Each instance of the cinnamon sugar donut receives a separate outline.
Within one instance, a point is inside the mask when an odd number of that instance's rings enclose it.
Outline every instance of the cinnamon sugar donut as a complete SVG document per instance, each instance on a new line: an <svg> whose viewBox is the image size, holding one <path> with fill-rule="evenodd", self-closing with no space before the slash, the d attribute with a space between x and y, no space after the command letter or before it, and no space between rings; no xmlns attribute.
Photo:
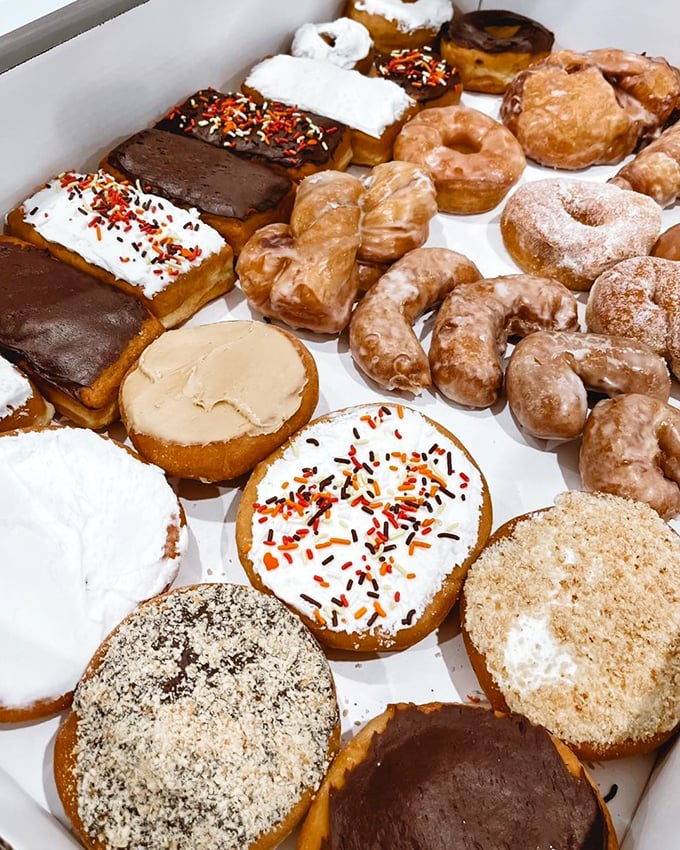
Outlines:
<svg viewBox="0 0 680 850"><path fill-rule="evenodd" d="M680 378L680 265L674 261L651 256L633 258L625 260L604 272L596 279L590 292L586 309L586 320L588 329L597 333L611 334L635 338L647 344L656 353L666 359L673 374Z"/></svg>
<svg viewBox="0 0 680 850"><path fill-rule="evenodd" d="M586 333L545 331L537 331L520 341L511 355L506 371L506 392L511 409L523 428L537 438L572 439L581 434L588 411L587 388L611 395L631 392L647 394L666 402L670 393L670 379L665 361L643 343L629 338Z"/></svg>
<svg viewBox="0 0 680 850"><path fill-rule="evenodd" d="M614 398L602 400L593 408L584 429L579 458L579 470L584 488L608 493L645 502L667 520L680 514L680 410L658 399L643 394L624 394Z"/></svg>
<svg viewBox="0 0 680 850"><path fill-rule="evenodd" d="M638 193L620 189L615 186L562 178L553 178L530 182L518 188L507 202L501 214L500 225L505 247L519 267L527 273L555 278L574 290L587 290L602 272L624 259L649 254L661 230L661 210L655 202Z"/></svg>
<svg viewBox="0 0 680 850"><path fill-rule="evenodd" d="M236 522L236 538L240 560L256 588L276 595L301 617L322 643L334 648L363 651L400 650L417 642L438 627L456 601L465 572L488 535L491 521L490 495L484 477L465 447L447 429L415 410L400 406L372 404L336 411L311 422L253 471L241 497Z"/></svg>
<svg viewBox="0 0 680 850"><path fill-rule="evenodd" d="M614 758L651 751L674 733L680 722L680 696L677 685L680 671L677 625L680 615L680 537L648 505L608 494L571 491L557 496L554 507L516 518L496 532L469 571L463 591L461 618L466 649L482 687L495 710L521 713L532 723L543 725L584 759Z"/></svg>
<svg viewBox="0 0 680 850"><path fill-rule="evenodd" d="M351 18L365 25L371 34L377 49L384 52L388 52L394 49L422 47L433 43L441 26L452 18L454 11L451 0L348 0L346 14Z"/></svg>
<svg viewBox="0 0 680 850"><path fill-rule="evenodd" d="M526 275L509 275L479 281L456 288L447 295L437 313L433 328L429 356L433 381L444 396L460 404L475 407L488 407L497 400L503 380L502 360L509 336L525 336L538 330L572 331L578 329L577 303L573 293L557 281Z"/></svg>
<svg viewBox="0 0 680 850"><path fill-rule="evenodd" d="M423 110L403 126L395 141L393 158L409 161L428 169L436 186L439 209L446 212L467 214L484 212L494 208L517 182L524 171L526 161L520 145L510 132L499 122L479 111L461 104L437 109Z"/></svg>
<svg viewBox="0 0 680 850"><path fill-rule="evenodd" d="M421 248L410 252L397 262L372 286L356 308L350 321L349 340L351 354L359 368L381 387L417 393L431 385L431 374L428 359L411 327L417 317L440 302L453 287L480 279L480 273L474 264L463 255L444 248Z"/></svg>
<svg viewBox="0 0 680 850"><path fill-rule="evenodd" d="M367 73L372 65L374 52L372 39L365 25L346 17L342 17L328 23L305 23L298 28L294 35L290 52L294 56L330 62L342 68Z"/></svg>

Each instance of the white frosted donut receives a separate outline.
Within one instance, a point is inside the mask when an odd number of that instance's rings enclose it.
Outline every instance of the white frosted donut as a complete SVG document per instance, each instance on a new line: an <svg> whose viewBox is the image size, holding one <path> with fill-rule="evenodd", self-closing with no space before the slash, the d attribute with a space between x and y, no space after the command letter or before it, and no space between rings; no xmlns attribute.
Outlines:
<svg viewBox="0 0 680 850"><path fill-rule="evenodd" d="M555 278L573 290L587 290L600 274L622 260L635 256L649 255L661 229L661 209L651 198L608 184L600 184L572 179L546 179L529 183L519 188L506 203L500 221L503 240L508 251L520 268L527 273Z"/></svg>
<svg viewBox="0 0 680 850"><path fill-rule="evenodd" d="M450 0L348 0L346 14L351 18L364 24L373 38L376 49L385 52L395 49L421 47L433 43L442 25L450 21L453 15L453 6Z"/></svg>
<svg viewBox="0 0 680 850"><path fill-rule="evenodd" d="M349 70L369 70L361 67L363 62L370 62L372 56L373 42L369 32L363 24L346 17L342 17L331 22L323 23L304 23L295 33L290 51L293 56L302 57L329 62Z"/></svg>

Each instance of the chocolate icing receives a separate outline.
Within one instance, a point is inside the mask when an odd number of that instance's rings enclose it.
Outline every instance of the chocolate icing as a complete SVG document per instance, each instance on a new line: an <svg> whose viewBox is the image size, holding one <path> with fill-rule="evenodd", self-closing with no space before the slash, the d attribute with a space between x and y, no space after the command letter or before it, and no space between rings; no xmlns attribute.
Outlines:
<svg viewBox="0 0 680 850"><path fill-rule="evenodd" d="M417 850L471 850L502 847L506 850L569 848L573 850L604 850L606 831L594 792L585 780L576 780L567 770L544 728L533 726L518 715L501 718L486 710L452 703L428 715L413 705L397 707L395 715L381 735L373 735L366 758L347 774L343 789L331 789L329 804L330 836L322 843L323 850L370 850L381 848Z"/></svg>
<svg viewBox="0 0 680 850"><path fill-rule="evenodd" d="M149 314L137 299L49 256L46 251L10 242L0 242L0 348L11 359L26 363L40 377L77 399L80 389L90 387L105 369L117 361L132 338L136 336Z"/></svg>
<svg viewBox="0 0 680 850"><path fill-rule="evenodd" d="M459 74L443 57L426 49L407 49L395 50L387 54L379 54L375 60L375 67L380 76L401 86L410 97L420 103L439 98L461 85ZM433 73L427 73L430 68L434 69Z"/></svg>
<svg viewBox="0 0 680 850"><path fill-rule="evenodd" d="M442 31L442 39L453 42L458 46L493 54L508 52L524 54L545 53L551 51L554 40L554 34L536 21L513 12L502 10L479 10L455 17ZM510 37L498 38L486 30L491 27L518 27L517 32Z"/></svg>
<svg viewBox="0 0 680 850"><path fill-rule="evenodd" d="M171 111L156 124L156 128L180 134L187 134L218 147L225 147L237 154L276 164L285 168L296 168L306 164L324 165L330 161L343 137L345 126L331 119L275 102L259 104L242 93L222 93L210 88L196 92Z"/></svg>
<svg viewBox="0 0 680 850"><path fill-rule="evenodd" d="M130 180L139 181L144 191L162 195L181 205L196 207L199 211L244 221L254 213L275 208L292 187L290 179L273 172L268 166L252 161L247 161L224 150L205 145L197 140L149 128L136 134L120 144L109 155L108 160Z"/></svg>

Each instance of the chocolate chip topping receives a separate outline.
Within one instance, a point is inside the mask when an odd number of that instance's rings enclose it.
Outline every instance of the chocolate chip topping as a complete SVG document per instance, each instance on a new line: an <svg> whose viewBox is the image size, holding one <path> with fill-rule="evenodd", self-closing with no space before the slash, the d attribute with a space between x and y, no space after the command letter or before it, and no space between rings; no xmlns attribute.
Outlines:
<svg viewBox="0 0 680 850"><path fill-rule="evenodd" d="M513 12L502 10L480 10L457 16L442 31L442 38L464 48L479 50L485 53L502 53L507 52L527 54L543 53L551 51L554 40L554 34L536 21ZM507 29L512 32L508 36L502 32Z"/></svg>
<svg viewBox="0 0 680 850"><path fill-rule="evenodd" d="M343 789L332 789L329 800L330 836L323 844L324 850L364 850L368 847L467 850L471 848L504 848L510 850L565 848L572 850L603 850L606 830L594 792L586 780L572 777L545 731L516 715L500 718L483 709L451 704L427 714L414 705L399 706L383 733L372 737L366 758L347 775Z"/></svg>
<svg viewBox="0 0 680 850"><path fill-rule="evenodd" d="M201 144L198 140L163 132L154 128L139 132L116 147L109 156L111 164L122 171L128 179L140 182L143 190L162 195L181 205L197 207L199 211L244 221L254 213L275 208L291 189L291 182L264 165L235 156L228 151Z"/></svg>
<svg viewBox="0 0 680 850"><path fill-rule="evenodd" d="M0 349L11 358L25 361L36 374L74 397L78 397L79 391L92 385L105 369L117 361L150 315L137 299L49 256L46 251L3 241L0 245Z"/></svg>

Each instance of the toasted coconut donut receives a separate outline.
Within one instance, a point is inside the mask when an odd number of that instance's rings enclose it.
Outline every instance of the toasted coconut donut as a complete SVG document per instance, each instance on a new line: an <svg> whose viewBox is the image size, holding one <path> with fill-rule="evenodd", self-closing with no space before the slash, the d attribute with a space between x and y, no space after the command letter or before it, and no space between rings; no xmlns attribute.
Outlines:
<svg viewBox="0 0 680 850"><path fill-rule="evenodd" d="M502 359L509 336L524 336L538 330L572 331L578 329L577 303L573 293L557 281L526 275L510 275L480 281L457 288L448 294L438 311L433 328L429 357L434 383L446 397L461 404L476 407L488 407L497 400L503 380Z"/></svg>
<svg viewBox="0 0 680 850"><path fill-rule="evenodd" d="M452 18L454 11L450 0L348 0L346 14L351 18L364 24L371 34L377 49L383 52L409 47L417 48L432 44L441 26Z"/></svg>
<svg viewBox="0 0 680 850"><path fill-rule="evenodd" d="M392 703L346 744L334 761L308 813L300 835L298 850L346 847L416 847L420 850L438 850L442 848L569 848L573 850L615 850L618 846L611 818L594 781L571 751L543 729L516 715L504 715L478 706L436 702L422 705Z"/></svg>
<svg viewBox="0 0 680 850"><path fill-rule="evenodd" d="M651 347L653 351L666 359L673 374L680 378L680 265L675 261L652 257L638 257L623 261L599 276L591 288L586 310L586 319L589 331L631 337L644 342Z"/></svg>
<svg viewBox="0 0 680 850"><path fill-rule="evenodd" d="M646 502L665 519L670 519L680 514L680 410L658 399L643 394L624 394L611 399L602 400L594 407L585 426L580 452L579 467L583 485L586 489L605 492Z"/></svg>
<svg viewBox="0 0 680 850"><path fill-rule="evenodd" d="M429 234L429 223L437 212L436 191L427 171L411 163L394 160L374 167L362 181L364 191L361 200L360 243L358 258L361 263L383 264L393 262L409 251L423 245Z"/></svg>
<svg viewBox="0 0 680 850"><path fill-rule="evenodd" d="M346 17L342 17L328 23L305 23L296 30L291 47L291 55L330 62L342 68L366 73L370 69L374 56L373 42L369 32L363 24Z"/></svg>
<svg viewBox="0 0 680 850"><path fill-rule="evenodd" d="M633 160L622 167L619 171L609 182L622 188L636 191L651 197L663 208L673 205L680 194L680 124L674 124L663 132L661 136L637 154Z"/></svg>
<svg viewBox="0 0 680 850"><path fill-rule="evenodd" d="M417 317L440 302L456 286L478 280L481 276L475 265L463 255L444 248L419 248L407 254L397 262L372 286L356 308L350 321L349 336L350 350L357 365L381 387L418 393L432 384L428 359L411 327Z"/></svg>
<svg viewBox="0 0 680 850"><path fill-rule="evenodd" d="M677 625L680 614L680 537L648 505L608 494L572 491L558 495L552 508L515 518L497 530L469 571L462 594L462 626L466 649L483 689L495 710L522 713L530 722L542 725L583 758L600 760L652 751L673 734L680 722L680 697L677 685L680 673Z"/></svg>
<svg viewBox="0 0 680 850"><path fill-rule="evenodd" d="M571 289L588 290L594 279L604 271L624 259L649 253L661 230L661 211L657 205L640 194L609 185L558 178L530 182L517 189L505 205L500 220L502 237L506 248L519 267L526 272L558 279Z"/></svg>
<svg viewBox="0 0 680 850"><path fill-rule="evenodd" d="M538 331L521 340L511 355L506 372L506 392L511 409L524 429L536 437L563 439L575 438L582 432L588 411L587 388L611 395L633 392L647 394L666 402L670 393L670 379L665 361L643 343L628 338L585 333Z"/></svg>
<svg viewBox="0 0 680 850"><path fill-rule="evenodd" d="M517 182L524 171L526 161L520 145L510 132L496 120L474 109L461 105L424 110L405 124L395 140L394 158L413 162L427 169L434 180L440 210L453 213L480 213L494 208Z"/></svg>
<svg viewBox="0 0 680 850"><path fill-rule="evenodd" d="M664 59L656 59L620 50L608 49L582 53L566 50L556 52L517 75L505 92L500 108L501 120L518 138L527 157L545 166L570 170L580 169L595 164L617 163L660 132L680 98L680 76Z"/></svg>
<svg viewBox="0 0 680 850"><path fill-rule="evenodd" d="M236 539L240 561L256 588L276 595L301 617L322 643L337 649L364 651L399 650L416 643L439 626L456 601L465 572L489 534L492 506L485 479L465 447L447 429L412 408L374 403L332 412L304 426L279 450L256 467L243 492L236 519Z"/></svg>
<svg viewBox="0 0 680 850"><path fill-rule="evenodd" d="M343 172L325 171L307 177L299 185L290 224L273 224L260 229L248 240L239 257L236 268L242 290L249 304L265 315L282 321L294 328L304 328L320 333L337 333L347 324L358 288L358 275L355 261L360 242L359 233L360 207L363 189L359 179Z"/></svg>

